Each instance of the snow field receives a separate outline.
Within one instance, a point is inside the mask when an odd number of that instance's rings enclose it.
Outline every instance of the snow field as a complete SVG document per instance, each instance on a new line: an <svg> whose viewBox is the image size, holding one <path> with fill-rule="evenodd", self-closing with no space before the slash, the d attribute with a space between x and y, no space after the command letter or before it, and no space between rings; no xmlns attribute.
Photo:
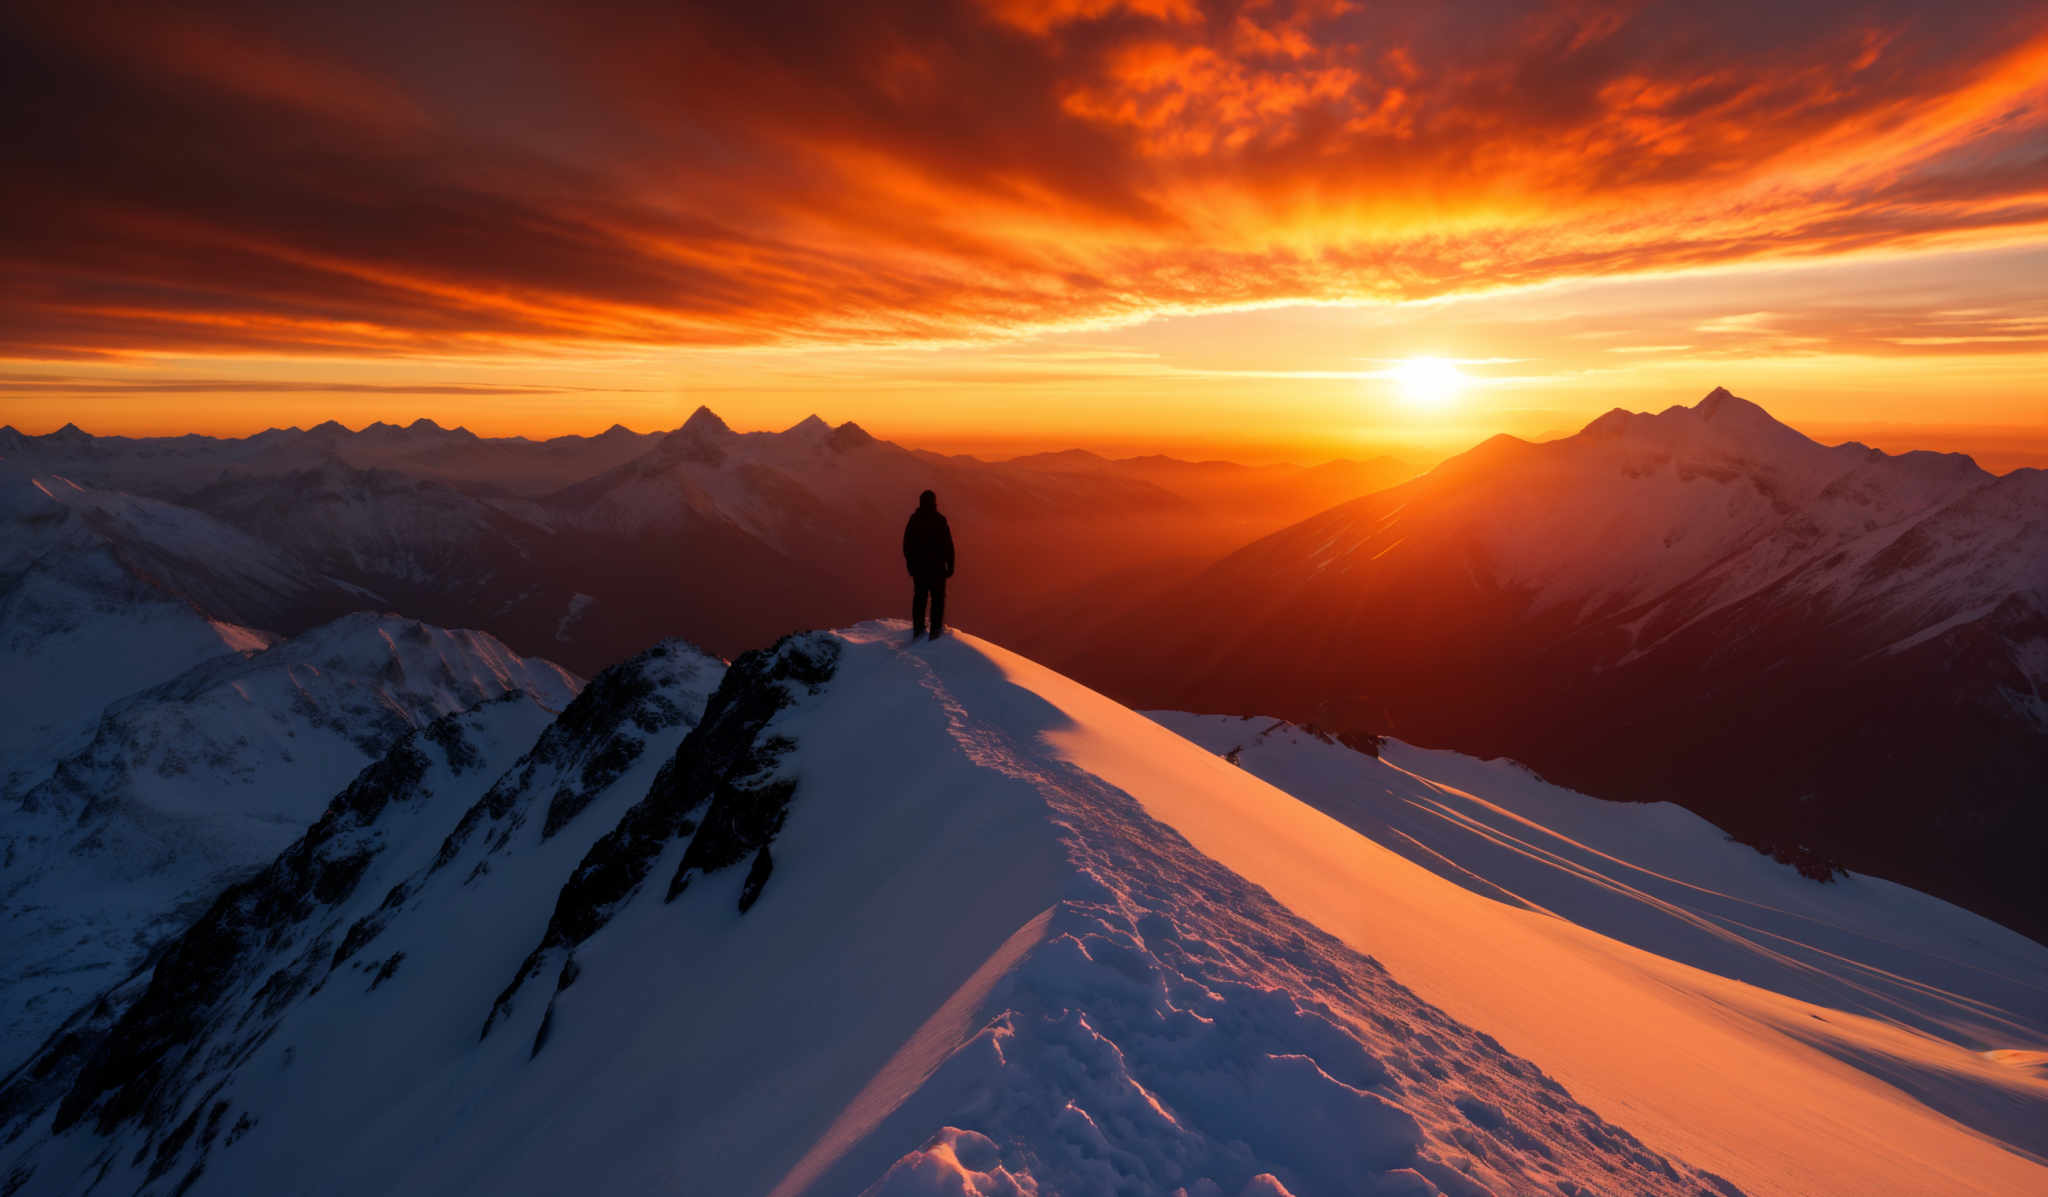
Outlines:
<svg viewBox="0 0 2048 1197"><path fill-rule="evenodd" d="M2035 1192L2048 1169L1998 1138L1995 1099L2032 1107L2028 951L1897 887L1844 886L1815 901L1750 850L1694 853L1705 825L1657 808L1617 808L1613 825L1519 769L1395 747L1387 764L1276 730L1226 762L1210 750L1261 726L1181 717L1203 745L968 634L910 645L901 620L794 638L782 652L836 645L835 672L813 690L797 683L755 740L784 750L769 769L797 785L757 902L740 912L745 866L704 873L664 900L695 824L665 843L640 882L523 988L506 989L600 840L645 794L687 727L670 715L706 678L670 663L648 688L618 684L620 708L558 720L510 771L510 732L481 747L496 705L468 714L475 751L432 745L426 780L341 842L377 846L352 893L266 930L196 1039L177 1049L170 1124L221 1126L185 1141L123 1123L110 1141L37 1123L0 1152L0 1171L28 1165L22 1193L65 1192L104 1167L110 1192L138 1188L152 1166L188 1192L696 1192L790 1197L1156 1193L1198 1197L1354 1195ZM554 836L544 816L579 786L590 791ZM1967 958L1931 952L1945 935L1977 934ZM2007 1036L2003 1057L1965 1049L1963 1035ZM1291 770L1306 802L1258 778ZM1938 1113L1942 1094L1985 1100Z"/></svg>
<svg viewBox="0 0 2048 1197"><path fill-rule="evenodd" d="M990 647L968 636L897 652L900 622L851 629L842 677L873 654L939 696L958 760L1021 781L1059 829L1069 869L1042 936L987 998L988 1022L818 1181L777 1192L856 1192L896 1144L938 1134L891 1164L879 1191L946 1192L905 1187L921 1176L943 1186L966 1133L997 1146L959 1164L995 1190L1058 1192L1514 1193L1579 1185L1644 1192L1722 1192L1714 1180L1662 1159L1582 1107L1534 1068L1416 999L1374 964L1302 921L1154 820L1132 797L1062 759L1049 736L1068 722L1040 687L1007 679ZM824 763L802 739L805 786ZM1169 734L1167 753L1206 759Z"/></svg>

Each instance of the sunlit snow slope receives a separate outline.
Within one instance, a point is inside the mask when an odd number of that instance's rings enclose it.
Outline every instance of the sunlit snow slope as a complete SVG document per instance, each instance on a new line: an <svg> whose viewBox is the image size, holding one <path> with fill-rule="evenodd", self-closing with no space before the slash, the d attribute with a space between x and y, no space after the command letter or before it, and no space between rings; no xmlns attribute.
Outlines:
<svg viewBox="0 0 2048 1197"><path fill-rule="evenodd" d="M2038 1067L2048 1043L2048 949L1971 913L1903 886L1851 873L1823 884L1730 839L1703 819L1670 804L1615 805L1548 784L1521 766L1386 742L1378 759L1286 721L1166 712L1152 717L1444 881L1431 887L1406 868L1337 866L1352 888L1327 906L1326 927L1362 922L1374 955L1419 992L1525 1054L1646 1139L1761 1192L2037 1192L2048 1177L1977 1173L1971 1131L2038 1159L2048 1153L2048 1073ZM1323 902L1298 880L1278 879L1271 886L1290 901Z"/></svg>
<svg viewBox="0 0 2048 1197"><path fill-rule="evenodd" d="M697 718L680 715L665 658L640 658L600 675L517 764L486 785L466 726L402 746L357 779L306 837L169 947L125 1016L46 1051L0 1090L0 1171L21 1193L108 1192L565 1192L829 1195L1184 1193L1191 1197L1355 1194L2020 1192L2040 1189L2048 1169L1928 1109L1771 1019L1819 1012L1860 1036L1875 1025L1702 972L1449 882L1190 741L1035 664L969 636L907 646L900 622L798 636L735 660ZM1600 1012L1568 1033L1503 1017L1519 1000L1549 1009L1563 991ZM60 1077L62 1093L37 1091L28 1076Z"/></svg>

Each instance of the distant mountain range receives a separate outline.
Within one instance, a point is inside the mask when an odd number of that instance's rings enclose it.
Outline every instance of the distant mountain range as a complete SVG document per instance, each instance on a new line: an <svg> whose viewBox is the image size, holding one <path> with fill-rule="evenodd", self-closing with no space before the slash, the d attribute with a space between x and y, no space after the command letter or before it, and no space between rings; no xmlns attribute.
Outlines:
<svg viewBox="0 0 2048 1197"><path fill-rule="evenodd" d="M1611 411L1574 436L1539 444L1499 436L1412 481L1333 508L1236 552L1057 660L1134 702L1187 709L1270 713L1523 761L1558 781L1604 797L1678 801L1753 843L1819 871L1843 865L1931 890L2041 937L2048 934L2048 875L2038 865L2048 821L2048 472L2026 469L1995 477L1962 456L1819 445L1722 389L1655 415Z"/></svg>
<svg viewBox="0 0 2048 1197"><path fill-rule="evenodd" d="M42 436L28 436L10 427L0 427L0 457L22 458L102 487L174 499L233 476L286 474L336 464L356 469L393 469L416 476L497 489L508 494L542 494L588 477L646 452L664 433L634 433L618 425L595 437L563 436L537 442L523 437L481 438L463 428L447 429L424 417L404 426L378 422L354 431L332 419L310 429L275 428L245 438L93 436L72 424Z"/></svg>
<svg viewBox="0 0 2048 1197"><path fill-rule="evenodd" d="M920 489L935 488L958 533L964 564L955 609L974 611L979 624L1029 643L1072 636L1075 625L1107 616L1102 594L1151 593L1232 548L1344 499L1412 475L1415 465L1394 459L1261 468L1149 458L1116 461L1078 452L998 462L912 451L814 416L780 433L737 433L704 408L673 432L637 434L618 427L596 437L486 439L424 421L351 431L334 422L237 439L93 437L72 426L37 438L0 428L0 466L79 507L150 508L210 529L155 548L174 578L204 579L236 567L259 584L212 587L181 583L178 590L208 614L276 632L292 633L361 606L396 610L444 625L486 628L519 649L595 670L665 636L685 633L716 651L733 653L792 627L853 620L906 604L897 538Z"/></svg>

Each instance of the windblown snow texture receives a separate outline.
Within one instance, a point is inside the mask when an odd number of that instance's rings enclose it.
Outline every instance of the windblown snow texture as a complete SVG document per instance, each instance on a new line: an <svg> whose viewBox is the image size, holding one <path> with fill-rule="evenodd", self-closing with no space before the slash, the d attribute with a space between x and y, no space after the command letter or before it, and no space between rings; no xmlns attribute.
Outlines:
<svg viewBox="0 0 2048 1197"><path fill-rule="evenodd" d="M70 1192L91 1177L104 1191L493 1192L960 1193L1730 1193L1732 1187L1648 1148L1500 1045L1417 998L1378 966L1197 850L1126 792L1064 758L1048 738L1067 717L968 638L905 649L896 623L793 638L735 663L693 727L673 714L703 671L658 652L596 679L521 761L485 785L484 726L512 707L487 706L390 754L339 798L311 833L174 944L125 1013L39 1056L27 1074L66 1092L39 1110L22 1074L9 1085L4 1166L19 1193ZM550 836L546 810L625 736L642 746ZM1208 760L1197 746L1165 737L1169 757ZM1125 711L1105 731L1152 726ZM765 888L753 867L774 851Z"/></svg>
<svg viewBox="0 0 2048 1197"><path fill-rule="evenodd" d="M1974 1134L2005 1148L2004 1162L2048 1157L2048 1080L2037 1045L2048 1044L2048 948L1961 908L1884 880L1847 872L1825 881L1749 850L1694 814L1669 804L1613 804L1551 785L1513 761L1485 761L1386 740L1369 756L1313 729L1270 719L1159 713L1152 717L1392 853L1483 900L1413 902L1409 886L1385 886L1393 862L1353 879L1349 893L1364 907L1402 900L1404 916L1372 926L1376 957L1404 979L1555 1071L1595 1109L1625 1104L1642 1137L1760 1191L1996 1192L2033 1181L1992 1175L1979 1161L1930 1166L1929 1136L1975 1155ZM1443 945L1483 941L1488 952L1467 958ZM1625 978L1656 977L1648 986L1611 984L1610 960ZM1753 1032L1708 1045L1705 1039L1747 1025Z"/></svg>

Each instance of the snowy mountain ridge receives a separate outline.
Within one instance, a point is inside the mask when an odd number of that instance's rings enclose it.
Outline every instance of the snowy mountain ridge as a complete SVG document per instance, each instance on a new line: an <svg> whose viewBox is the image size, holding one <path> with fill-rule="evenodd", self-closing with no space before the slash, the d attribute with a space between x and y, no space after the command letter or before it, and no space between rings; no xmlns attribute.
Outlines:
<svg viewBox="0 0 2048 1197"><path fill-rule="evenodd" d="M56 763L48 777L5 800L0 835L0 890L7 914L0 931L0 987L8 1014L0 1044L0 1068L11 1067L78 1004L126 975L224 884L274 858L318 816L327 795L397 741L438 718L508 696L545 713L563 709L582 686L580 680L548 662L522 658L485 633L439 629L400 617L356 614L244 657L232 654L202 661L176 677L107 705L85 743Z"/></svg>
<svg viewBox="0 0 2048 1197"><path fill-rule="evenodd" d="M2048 473L2025 469L1994 477L1959 455L1884 454L1857 444L1821 446L1722 389L1694 404L1651 414L1613 411L1575 435L1537 444L1499 436L1412 481L1331 509L1244 548L1094 636L1071 659L1102 661L1100 684L1148 706L1265 713L1524 761L1579 788L1613 798L1679 801L1757 845L1814 855L1941 893L2038 936L2048 924L2048 890L2020 847L2048 833L2048 813L2016 797L2048 783ZM1286 628L1293 651L1275 656L1263 629Z"/></svg>
<svg viewBox="0 0 2048 1197"><path fill-rule="evenodd" d="M700 1191L739 1194L1160 1193L1231 1197L1364 1191L1389 1194L1955 1192L2021 1191L2048 1176L2020 1126L1985 1125L1982 1108L2048 1109L2048 1082L1974 1057L1946 1026L1902 1035L1872 1018L1634 948L1573 921L1479 893L1398 855L1297 798L1142 716L971 635L906 648L900 621L797 636L733 662L695 718L682 714L708 674L667 648L601 673L517 761L497 703L418 732L358 777L266 872L226 895L110 1008L82 1019L0 1089L0 1167L20 1193L68 1192L88 1177L107 1191ZM1983 962L2011 987L1956 991L1988 1008L2045 987L2048 952L2007 935ZM1745 851L1718 884L1781 902L1816 884ZM1947 1092L1986 1100L1945 1118L1894 1089L1908 1066L1951 1071ZM1853 979L1880 959L1842 940L1819 942L1805 966ZM2043 1029L2036 1008L1974 1024L2019 1049ZM1411 795L1454 796L1449 786L1351 754L1346 767L1383 769ZM1998 930L1916 894L1893 905L1980 932ZM1445 756L1434 765L1483 780L1486 766ZM1695 1061L1686 1085L1658 1072L1673 1058ZM1502 1020L1521 994L1544 1018ZM1548 999L1558 989L1585 994L1576 1012Z"/></svg>
<svg viewBox="0 0 2048 1197"><path fill-rule="evenodd" d="M1225 463L992 461L915 451L813 416L781 431L738 432L702 408L672 432L638 434L616 427L594 438L483 438L418 420L406 427L275 429L244 439L94 437L74 429L38 437L0 436L0 450L37 475L61 477L104 494L133 494L260 543L270 559L314 580L316 591L278 593L254 612L235 586L190 593L206 615L289 635L355 608L394 609L446 626L481 627L522 650L593 670L660 638L681 633L729 654L793 627L842 622L881 608L897 588L893 536L920 489L934 486L981 547L980 568L962 577L962 595L1011 632L1064 626L1056 605L1093 592L1105 576L1146 578L1180 570L1293 519L1413 472L1395 460L1252 468ZM157 554L160 572L177 572L180 540ZM330 602L329 579L347 596Z"/></svg>
<svg viewBox="0 0 2048 1197"><path fill-rule="evenodd" d="M1433 515L1458 521L1501 584L1528 589L1536 606L1577 604L1582 611L1604 611L1652 604L1673 605L1694 620L1789 579L1802 581L1814 563L1839 550L1868 558L1906 527L1988 487L2025 486L2032 470L1997 479L1962 454L1887 454L1856 443L1825 447L1772 418L1763 408L1718 389L1694 406L1674 406L1654 415L1615 409L1570 438L1537 444L1509 441L1475 450L1489 475L1453 508ZM1406 513L1348 525L1344 553L1376 552L1411 534L1444 535L1450 527L1422 525ZM1357 517L1333 512L1321 518L1335 528ZM1504 491L1517 497L1511 509L1494 505ZM1460 475L1468 468L1454 460L1445 470ZM1664 634L1675 628L1665 617L1655 625Z"/></svg>
<svg viewBox="0 0 2048 1197"><path fill-rule="evenodd" d="M82 746L100 712L110 701L165 680L209 658L257 651L276 640L261 628L280 603L333 614L356 605L354 596L329 580L310 575L273 549L196 512L151 500L99 491L0 460L0 763L0 796L17 794L40 779L64 756Z"/></svg>
<svg viewBox="0 0 2048 1197"><path fill-rule="evenodd" d="M438 479L497 485L522 494L540 493L622 462L657 442L662 433L637 434L618 426L594 437L568 435L535 442L524 437L481 438L463 428L446 429L423 417L404 427L379 421L354 431L332 419L312 428L273 428L247 437L223 438L191 434L173 437L94 436L72 425L47 435L26 436L11 428L0 429L0 453L105 488L150 494L175 501L218 482L304 471L332 464L356 469L391 468Z"/></svg>

